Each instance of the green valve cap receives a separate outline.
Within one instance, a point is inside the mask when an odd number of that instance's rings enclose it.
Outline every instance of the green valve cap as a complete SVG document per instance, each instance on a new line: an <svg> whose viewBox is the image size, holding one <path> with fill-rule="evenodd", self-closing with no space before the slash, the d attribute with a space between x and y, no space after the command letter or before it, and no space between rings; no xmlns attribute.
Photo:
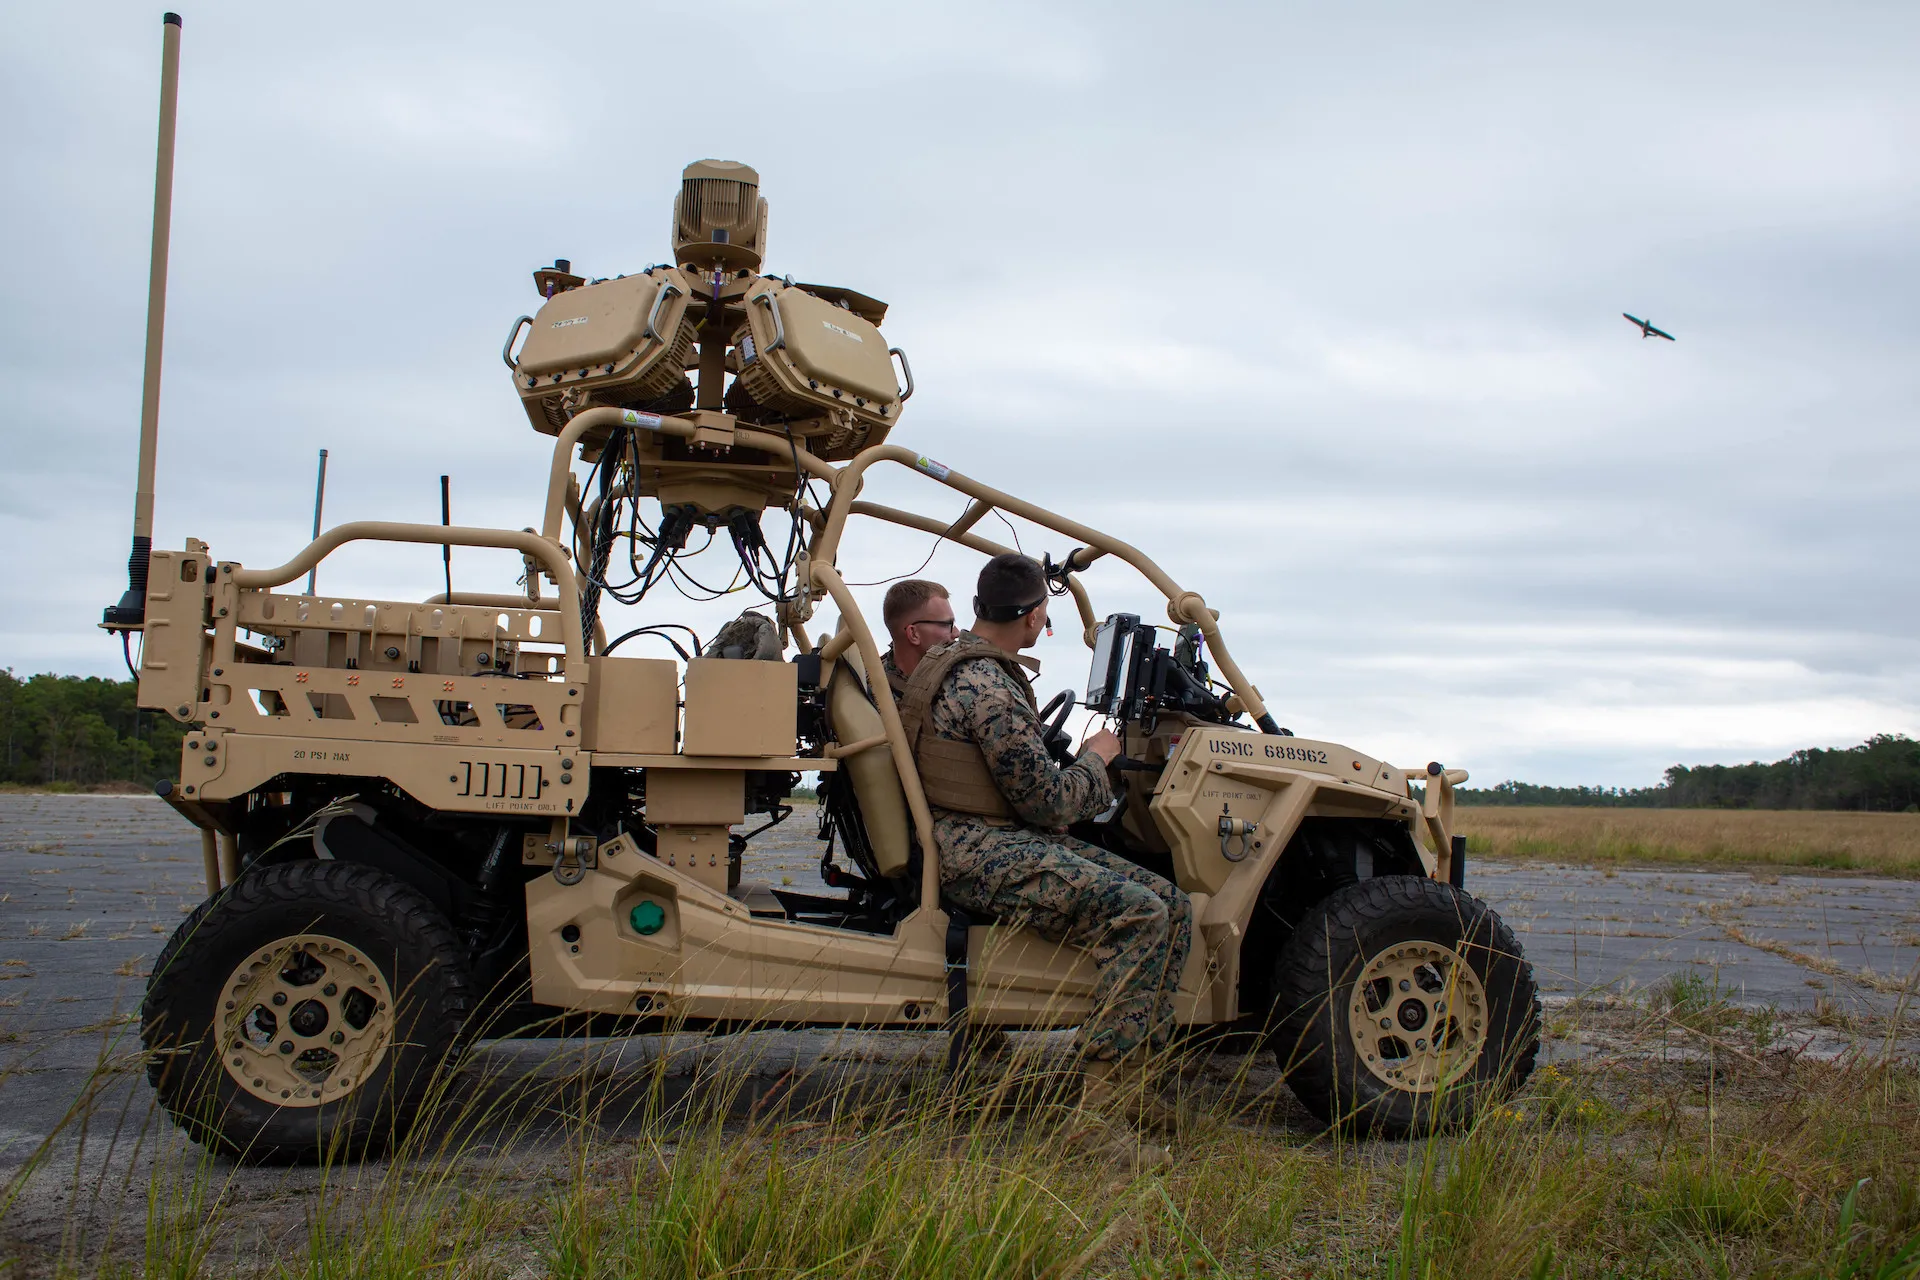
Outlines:
<svg viewBox="0 0 1920 1280"><path fill-rule="evenodd" d="M665 913L660 904L652 900L643 900L632 908L630 914L630 922L633 929L641 935L652 935L661 930L665 923Z"/></svg>

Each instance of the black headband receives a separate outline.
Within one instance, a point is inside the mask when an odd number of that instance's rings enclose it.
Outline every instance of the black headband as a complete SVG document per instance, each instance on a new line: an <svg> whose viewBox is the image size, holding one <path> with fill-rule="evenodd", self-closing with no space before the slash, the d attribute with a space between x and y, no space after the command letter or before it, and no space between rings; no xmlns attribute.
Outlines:
<svg viewBox="0 0 1920 1280"><path fill-rule="evenodd" d="M973 602L976 617L982 620L992 622L1010 622L1026 616L1046 603L1047 596L1043 594L1041 598L1025 605L1004 605L990 606L985 604L981 597L975 596Z"/></svg>

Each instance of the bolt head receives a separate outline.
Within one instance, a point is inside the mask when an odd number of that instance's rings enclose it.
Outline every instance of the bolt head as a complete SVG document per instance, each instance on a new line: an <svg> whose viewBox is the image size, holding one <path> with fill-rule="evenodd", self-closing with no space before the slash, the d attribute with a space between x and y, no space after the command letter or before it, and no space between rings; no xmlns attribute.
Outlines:
<svg viewBox="0 0 1920 1280"><path fill-rule="evenodd" d="M275 992L272 997L272 1003L277 1006L284 1006L287 1002L287 995L283 992Z"/></svg>
<svg viewBox="0 0 1920 1280"><path fill-rule="evenodd" d="M282 1041L279 1047L279 1052L284 1055L292 1054L295 1045L290 1041Z"/></svg>
<svg viewBox="0 0 1920 1280"><path fill-rule="evenodd" d="M343 1044L345 1038L344 1033L336 1030L330 1035L330 1042L335 1045Z"/></svg>
<svg viewBox="0 0 1920 1280"><path fill-rule="evenodd" d="M338 991L338 987L336 983L329 982L322 987L322 995L330 997L337 995Z"/></svg>

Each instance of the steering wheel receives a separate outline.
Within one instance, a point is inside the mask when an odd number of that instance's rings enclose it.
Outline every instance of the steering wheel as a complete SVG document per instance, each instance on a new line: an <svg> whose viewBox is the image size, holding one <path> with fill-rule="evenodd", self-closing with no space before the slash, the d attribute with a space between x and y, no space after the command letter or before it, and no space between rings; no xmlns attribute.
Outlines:
<svg viewBox="0 0 1920 1280"><path fill-rule="evenodd" d="M1063 766L1071 764L1075 758L1070 735L1065 732L1064 723L1076 706L1075 694L1069 690L1063 690L1052 698L1038 713L1041 737L1050 756Z"/></svg>

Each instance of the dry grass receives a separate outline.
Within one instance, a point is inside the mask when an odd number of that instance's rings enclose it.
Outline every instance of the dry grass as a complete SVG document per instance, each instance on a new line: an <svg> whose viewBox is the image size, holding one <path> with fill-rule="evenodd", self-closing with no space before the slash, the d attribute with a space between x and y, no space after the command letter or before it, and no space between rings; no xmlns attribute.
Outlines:
<svg viewBox="0 0 1920 1280"><path fill-rule="evenodd" d="M677 1106L642 1099L637 1112L594 1102L595 1065L583 1057L573 1087L548 1076L538 1087L568 1120L565 1134L538 1140L454 1088L444 1100L460 1117L391 1160L299 1180L242 1175L148 1130L162 1158L104 1199L72 1159L42 1165L71 1215L56 1236L14 1241L28 1274L130 1277L441 1277L624 1280L628 1277L1119 1278L1186 1277L1824 1276L1911 1280L1920 1275L1920 1073L1892 1047L1892 1027L1854 1028L1854 1050L1818 1062L1781 1043L1795 1028L1726 1003L1719 991L1686 974L1638 1005L1615 1000L1556 1011L1554 1033L1600 1050L1583 1064L1543 1068L1523 1093L1464 1131L1425 1143L1357 1142L1317 1131L1271 1082L1255 1083L1233 1057L1186 1063L1183 1087L1200 1118L1166 1171L1143 1176L1100 1162L1061 1140L1057 1103L1044 1087L1021 1098L950 1095L930 1068L904 1089L856 1090L794 1111L740 1105L743 1080L703 1069L701 1090ZM24 1189L19 1179L0 1189L0 1211Z"/></svg>
<svg viewBox="0 0 1920 1280"><path fill-rule="evenodd" d="M1861 871L1912 878L1920 877L1920 814L1804 811L1620 809L1613 808L1465 806L1456 811L1456 826L1467 836L1470 855L1504 858L1536 858L1585 863Z"/></svg>

